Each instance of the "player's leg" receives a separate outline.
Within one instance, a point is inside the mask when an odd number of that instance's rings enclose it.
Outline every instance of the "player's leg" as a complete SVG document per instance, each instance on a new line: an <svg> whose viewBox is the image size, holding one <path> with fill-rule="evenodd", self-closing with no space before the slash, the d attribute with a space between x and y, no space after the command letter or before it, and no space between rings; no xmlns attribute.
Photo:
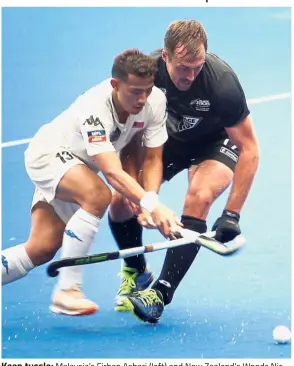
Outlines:
<svg viewBox="0 0 294 366"><path fill-rule="evenodd" d="M210 206L215 200L229 185L233 177L233 172L238 156L238 151L231 151L235 155L229 154L221 154L220 145L215 145L207 155L208 159L203 161L198 165L191 168L189 172L189 186L184 205L182 220L184 227L201 233L206 231L206 219ZM161 274L150 290L143 291L128 297L121 307L134 313L141 319L145 321L154 322L158 321L163 311L165 305L170 303L178 286L189 269L200 248L193 244L184 246L167 250L167 252ZM226 148L232 148L231 142Z"/></svg>
<svg viewBox="0 0 294 366"><path fill-rule="evenodd" d="M62 257L72 257L85 256L88 252L93 242L101 220L111 201L111 191L99 176L86 166L81 164L77 164L69 169L64 175L58 183L55 196L62 206L64 201L75 203L80 207L72 216L67 223L64 231L62 245ZM69 315L80 315L91 314L97 310L97 305L86 299L80 290L82 285L82 266L75 266L61 269L57 286L53 296L51 310L57 313L61 313Z"/></svg>
<svg viewBox="0 0 294 366"><path fill-rule="evenodd" d="M185 228L201 233L207 232L206 220L210 207L215 200L229 185L233 177L233 171L221 162L213 160L206 160L198 165L190 168L189 175L189 187L185 199L182 220ZM171 302L177 288L192 264L200 248L200 247L193 244L189 244L184 246L168 250L161 273L153 288L159 290L163 296L165 306Z"/></svg>
<svg viewBox="0 0 294 366"><path fill-rule="evenodd" d="M143 229L126 204L122 195L115 191L113 195L108 217L110 229L117 244L120 250L127 249L131 247L138 247L143 245L142 240L142 233ZM153 274L147 267L146 260L144 255L139 255L133 257L125 258L122 264L121 272L120 273L121 283L116 296L123 296L139 290L144 290L151 284L154 278Z"/></svg>
<svg viewBox="0 0 294 366"><path fill-rule="evenodd" d="M126 202L122 195L114 191L108 217L109 226L117 245L120 250L142 246L142 233L143 229L141 225L137 222L137 218L133 214L133 213L125 203ZM127 258L122 262L122 266L120 274L121 280L121 284L117 293L117 299L121 296L129 294L134 291L146 289L150 285L154 278L152 272L148 269L144 255L140 255L128 258ZM136 159L136 168L138 176L143 159L144 150L141 144L142 135L137 135L125 149L121 157L123 167L127 161L126 156L131 155L133 160Z"/></svg>
<svg viewBox="0 0 294 366"><path fill-rule="evenodd" d="M111 194L110 190L100 177L86 166L83 162L76 157L69 151L65 149L50 152L45 155L40 153L42 150L39 145L38 141L33 141L29 146L25 154L25 162L27 172L32 181L38 188L47 202L51 204L58 215L66 224L62 241L62 256L67 257L86 255L93 241L99 226L100 220L104 214L111 200ZM59 283L56 291L53 297L53 303L66 311L74 311L77 313L86 313L89 308L91 312L96 311L97 305L85 299L81 299L83 296L80 290L82 271L80 266L63 269L59 278Z"/></svg>
<svg viewBox="0 0 294 366"><path fill-rule="evenodd" d="M120 250L129 248L142 246L142 234L143 230L142 227L133 216L127 208L121 195L115 192L110 206L109 215L109 225L114 238ZM125 259L125 267L124 265L121 272L122 282L118 292L118 296L115 303L119 304L120 302L119 297L148 287L153 280L153 274L148 270L144 255L140 255ZM176 158L171 154L170 150L165 148L163 154L163 160L164 170L163 174L164 180L169 180L185 167L182 162L176 162ZM188 161L186 165L188 168Z"/></svg>
<svg viewBox="0 0 294 366"><path fill-rule="evenodd" d="M177 248L168 249L166 255L162 270L158 278L151 289L135 293L122 300L120 307L116 310L125 311L130 311L139 317L139 319L153 323L158 321L164 309L164 306L171 302L177 288L192 264L200 248L194 244L188 244ZM182 222L185 228L196 231L201 233L206 231L206 218L208 210L214 199L227 187L231 180L232 171L228 168L221 163L214 161L206 161L191 170L189 187L185 201L184 209L184 213L182 217ZM207 189L212 193L209 197ZM205 194L199 194L205 190ZM223 165L225 169L221 169ZM228 174L225 173L229 170Z"/></svg>
<svg viewBox="0 0 294 366"><path fill-rule="evenodd" d="M31 230L29 238L27 242L4 250L2 253L2 285L8 284L25 276L36 266L42 265L52 259L61 246L63 233L65 225L55 212L52 206L45 202L39 201L32 207L31 216Z"/></svg>
<svg viewBox="0 0 294 366"><path fill-rule="evenodd" d="M114 190L108 216L109 225L114 238L117 243L120 250L127 249L131 247L137 247L142 245L142 226L138 224L137 220L129 208L125 203L123 196ZM146 266L146 262L144 256L145 255L141 255L123 259L127 267L136 269L139 273L144 272Z"/></svg>

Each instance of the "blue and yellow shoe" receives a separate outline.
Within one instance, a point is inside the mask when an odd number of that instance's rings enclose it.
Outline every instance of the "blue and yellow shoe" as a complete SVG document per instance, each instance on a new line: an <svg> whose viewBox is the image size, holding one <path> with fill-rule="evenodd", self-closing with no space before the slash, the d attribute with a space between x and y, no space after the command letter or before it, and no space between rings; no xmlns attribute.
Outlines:
<svg viewBox="0 0 294 366"><path fill-rule="evenodd" d="M124 266L119 274L122 280L122 282L117 294L115 301L116 305L120 305L121 301L121 297L130 295L135 292L139 291L144 290L151 284L154 279L153 273L147 269L144 272L140 273L134 268Z"/></svg>
<svg viewBox="0 0 294 366"><path fill-rule="evenodd" d="M135 292L129 296L125 296L121 298L121 304L116 306L114 310L121 312L129 312L131 313L140 320L144 322L154 323L158 323L164 309L164 304L162 295L159 291L152 289L146 289L146 290Z"/></svg>

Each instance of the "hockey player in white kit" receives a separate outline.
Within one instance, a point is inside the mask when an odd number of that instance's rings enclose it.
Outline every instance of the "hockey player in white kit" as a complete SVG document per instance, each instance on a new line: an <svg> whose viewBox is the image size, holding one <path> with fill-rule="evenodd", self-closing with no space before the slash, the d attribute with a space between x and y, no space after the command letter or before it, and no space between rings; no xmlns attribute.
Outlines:
<svg viewBox="0 0 294 366"><path fill-rule="evenodd" d="M112 199L111 189L96 173L101 171L109 185L124 196L129 205L138 211L147 210L161 233L166 237L171 236L171 227L181 225L174 212L159 202L157 193L162 179L162 148L167 138L166 123L166 99L162 91L154 86L154 78L156 71L156 61L137 50L127 50L115 58L112 70L112 78L106 80L79 96L73 104L51 122L41 127L32 140L25 153L25 162L27 173L36 187L31 209L32 223L30 236L27 242L7 249L2 252L2 284L8 284L23 277L36 266L39 266L51 260L62 246L62 257L84 256L88 253L99 227L100 221L104 215ZM83 315L95 313L99 306L85 297L81 290L82 280L82 266L76 266L62 269L52 297L51 311L69 315ZM140 154L144 150L144 158L140 168L143 172L141 186L120 159L117 153L126 150L132 154ZM127 150L131 144L132 149Z"/></svg>

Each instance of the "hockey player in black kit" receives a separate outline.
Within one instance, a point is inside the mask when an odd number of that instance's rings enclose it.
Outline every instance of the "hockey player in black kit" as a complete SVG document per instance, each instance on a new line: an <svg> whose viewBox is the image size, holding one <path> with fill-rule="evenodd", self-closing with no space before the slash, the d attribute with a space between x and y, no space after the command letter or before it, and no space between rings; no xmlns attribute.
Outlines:
<svg viewBox="0 0 294 366"><path fill-rule="evenodd" d="M232 183L230 194L221 216L214 223L212 230L216 230L216 239L225 243L232 240L242 232L239 225L240 213L248 194L258 166L259 156L258 145L244 93L236 75L229 65L215 55L207 51L207 37L203 27L198 21L176 21L170 24L164 39L164 49L152 53L158 60L158 70L154 84L166 93L168 114L167 126L169 138L164 147L163 160L163 182L168 181L184 169L188 170L189 187L185 198L181 222L185 228L201 233L207 232L206 219L212 204L223 191ZM199 247L193 244L167 250L161 274L150 289L146 289L152 280L152 274L148 269L143 255L126 259L121 273L122 281L116 301L116 311L129 311L142 320L152 323L157 323L166 305L170 303L178 286L187 272L199 251ZM114 193L109 216L110 228L120 249L142 246L142 226L148 227L145 213L140 214L137 220L129 206L119 194ZM135 162L128 160L128 169L135 169Z"/></svg>

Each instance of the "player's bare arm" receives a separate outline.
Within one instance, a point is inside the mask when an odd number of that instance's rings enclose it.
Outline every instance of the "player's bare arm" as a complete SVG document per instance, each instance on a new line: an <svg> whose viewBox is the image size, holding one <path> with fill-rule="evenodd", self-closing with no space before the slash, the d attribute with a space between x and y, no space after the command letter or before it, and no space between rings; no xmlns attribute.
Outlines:
<svg viewBox="0 0 294 366"><path fill-rule="evenodd" d="M142 133L137 133L127 146L123 148L120 154L120 158L123 170L139 182L146 191L153 191L158 193L162 179L162 156L163 146L151 148L142 146ZM140 214L142 210L132 202L126 199L124 200L125 204L129 206L130 210L136 215Z"/></svg>
<svg viewBox="0 0 294 366"><path fill-rule="evenodd" d="M152 191L159 192L160 187L162 180L162 176L163 166L162 159L163 145L155 148L145 148L144 151L142 165L140 169L140 183L147 191L151 190ZM148 212L141 212L138 218L139 223L146 228L150 229L154 228L152 222L148 221Z"/></svg>
<svg viewBox="0 0 294 366"><path fill-rule="evenodd" d="M148 191L152 191L159 192L160 187L162 180L162 175L163 167L162 158L163 146L151 148L145 146L142 164L140 171L140 181L143 187Z"/></svg>
<svg viewBox="0 0 294 366"><path fill-rule="evenodd" d="M99 169L104 175L108 182L113 188L133 202L150 212L156 226L165 237L171 236L171 227L175 225L175 223L180 224L174 213L163 205L159 203L156 193L151 191L147 192L142 188L138 182L122 169L121 161L120 160L115 152L107 152L95 156L94 159Z"/></svg>
<svg viewBox="0 0 294 366"><path fill-rule="evenodd" d="M107 152L95 156L94 158L97 165L99 169L103 174L108 182L113 188L136 204L140 206L140 201L144 195L145 191L139 184L136 180L123 170L121 162L119 158L115 152Z"/></svg>
<svg viewBox="0 0 294 366"><path fill-rule="evenodd" d="M138 181L138 177L140 162L141 164L143 150L142 141L142 137L143 133L141 132L136 134L128 144L121 150L120 155L120 160L124 171L128 173L131 176Z"/></svg>
<svg viewBox="0 0 294 366"><path fill-rule="evenodd" d="M141 132L136 134L128 144L121 150L120 154L120 158L123 170L126 172L138 182L139 169L142 159L143 146L142 145L142 138L143 132ZM140 207L120 194L114 190L113 194L114 200L121 200L131 215L137 215L141 212Z"/></svg>
<svg viewBox="0 0 294 366"><path fill-rule="evenodd" d="M240 152L238 163L236 165L232 188L225 209L235 212L240 213L249 192L257 170L259 161L259 151L258 142L254 131L251 117L248 114L236 127L226 128L229 137L238 148Z"/></svg>
<svg viewBox="0 0 294 366"><path fill-rule="evenodd" d="M152 148L148 147L142 146L142 134L140 133L133 138L128 145L123 148L120 154L120 158L123 169L127 173L139 182L146 191L154 191L158 193L162 179L162 156L163 146L153 147Z"/></svg>

